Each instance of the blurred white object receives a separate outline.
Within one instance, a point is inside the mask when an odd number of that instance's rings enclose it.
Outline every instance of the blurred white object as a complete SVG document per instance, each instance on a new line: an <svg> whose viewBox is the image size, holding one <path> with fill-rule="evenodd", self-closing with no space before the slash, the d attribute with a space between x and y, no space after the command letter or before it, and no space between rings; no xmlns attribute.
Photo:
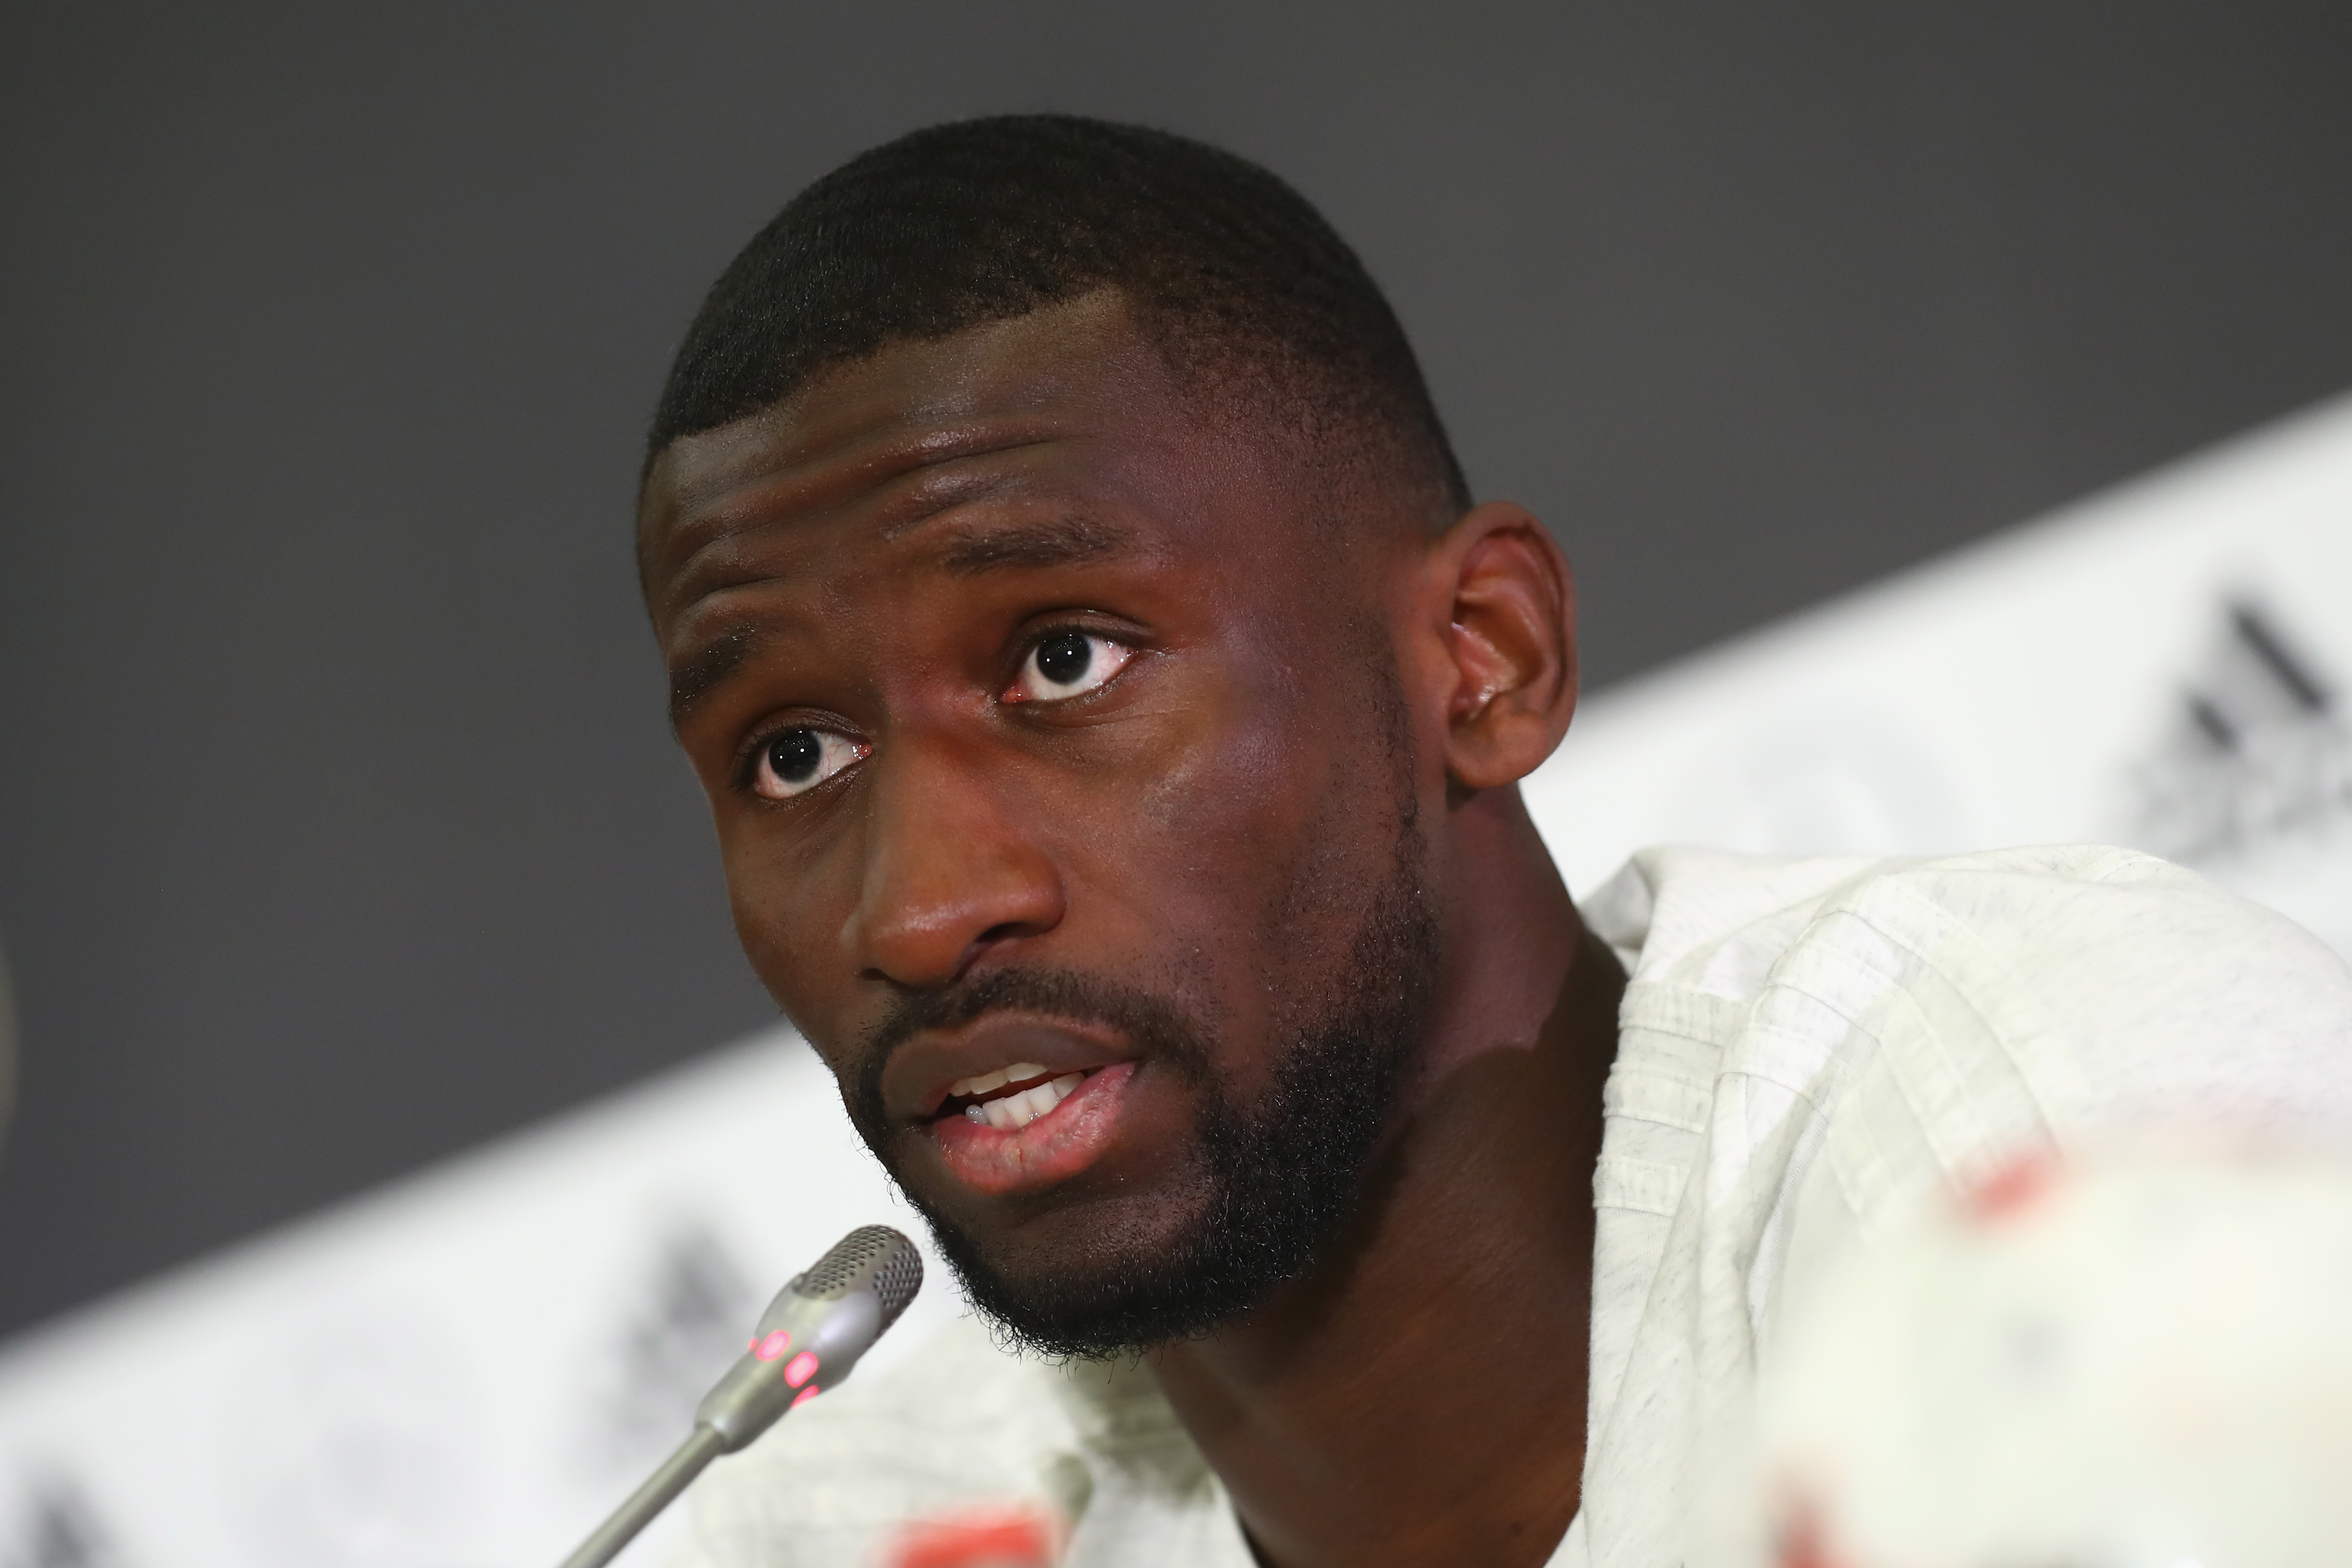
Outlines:
<svg viewBox="0 0 2352 1568"><path fill-rule="evenodd" d="M2145 1152L2091 1166L2020 1166L1885 1251L1856 1250L1791 1310L1780 1352L1766 1360L1759 1388L1760 1540L1748 1542L1749 1558L1789 1568L2297 1568L2352 1561L2352 1171L2318 1158L2159 1157Z"/></svg>

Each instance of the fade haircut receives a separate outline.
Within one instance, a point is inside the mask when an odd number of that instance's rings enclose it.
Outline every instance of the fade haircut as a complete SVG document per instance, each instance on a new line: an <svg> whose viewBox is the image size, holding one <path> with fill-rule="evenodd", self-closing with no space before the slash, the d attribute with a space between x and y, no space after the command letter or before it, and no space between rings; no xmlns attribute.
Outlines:
<svg viewBox="0 0 2352 1568"><path fill-rule="evenodd" d="M1163 132L1064 115L979 118L919 131L860 155L807 187L733 259L698 310L669 373L649 435L647 464L678 438L731 423L786 398L824 368L862 359L896 342L933 340L1113 287L1185 387L1293 439L1317 468L1404 482L1451 519L1469 506L1468 488L1399 321L1359 258L1306 199L1267 170L1231 153Z"/></svg>

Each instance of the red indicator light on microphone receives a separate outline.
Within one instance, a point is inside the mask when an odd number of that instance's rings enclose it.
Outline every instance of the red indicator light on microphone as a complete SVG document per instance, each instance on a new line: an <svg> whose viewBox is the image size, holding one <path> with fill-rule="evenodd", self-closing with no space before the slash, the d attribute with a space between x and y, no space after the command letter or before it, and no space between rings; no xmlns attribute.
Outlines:
<svg viewBox="0 0 2352 1568"><path fill-rule="evenodd" d="M761 1362L772 1362L781 1356L791 1344L791 1335L786 1331L779 1330L754 1342L751 1352Z"/></svg>
<svg viewBox="0 0 2352 1568"><path fill-rule="evenodd" d="M798 1389L818 1371L818 1359L812 1352L803 1352L787 1363L783 1375L788 1385ZM808 1394L814 1394L813 1388Z"/></svg>
<svg viewBox="0 0 2352 1568"><path fill-rule="evenodd" d="M817 1386L811 1386L803 1390L792 1403L791 1408L795 1408L815 1398L821 1391Z"/></svg>

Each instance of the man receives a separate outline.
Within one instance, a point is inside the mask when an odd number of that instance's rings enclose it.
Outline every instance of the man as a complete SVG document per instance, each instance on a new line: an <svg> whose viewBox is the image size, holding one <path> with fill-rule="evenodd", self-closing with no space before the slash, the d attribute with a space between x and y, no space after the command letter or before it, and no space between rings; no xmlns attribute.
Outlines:
<svg viewBox="0 0 2352 1568"><path fill-rule="evenodd" d="M727 269L689 331L656 413L640 511L641 563L681 740L711 799L740 934L761 977L837 1075L848 1110L1009 1345L972 1327L809 1409L705 1483L697 1562L730 1565L887 1561L905 1529L1024 1509L1066 1531L1069 1563L1490 1564L1675 1563L1708 1445L1734 1426L1784 1279L2012 1152L2227 1093L2241 1116L2312 1110L2340 1087L2352 976L2294 929L2144 856L2062 848L1905 865L1649 854L1580 913L1516 791L1566 731L1578 689L1570 569L1542 524L1509 502L1474 504L1400 326L1360 262L1304 201L1263 169L1173 136L1072 119L1016 117L924 131L857 159L802 194Z"/></svg>

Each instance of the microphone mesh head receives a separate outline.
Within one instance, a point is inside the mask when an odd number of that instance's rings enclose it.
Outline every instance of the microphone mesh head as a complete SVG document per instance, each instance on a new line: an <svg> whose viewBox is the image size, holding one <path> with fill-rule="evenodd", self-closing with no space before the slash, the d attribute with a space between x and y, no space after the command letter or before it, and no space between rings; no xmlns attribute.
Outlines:
<svg viewBox="0 0 2352 1568"><path fill-rule="evenodd" d="M923 1270L921 1256L912 1242L897 1229L883 1226L866 1226L848 1234L809 1269L791 1281L787 1289L803 1297L816 1300L838 1300L860 1289L871 1289L879 1300L882 1328L886 1329L906 1310L920 1286Z"/></svg>

